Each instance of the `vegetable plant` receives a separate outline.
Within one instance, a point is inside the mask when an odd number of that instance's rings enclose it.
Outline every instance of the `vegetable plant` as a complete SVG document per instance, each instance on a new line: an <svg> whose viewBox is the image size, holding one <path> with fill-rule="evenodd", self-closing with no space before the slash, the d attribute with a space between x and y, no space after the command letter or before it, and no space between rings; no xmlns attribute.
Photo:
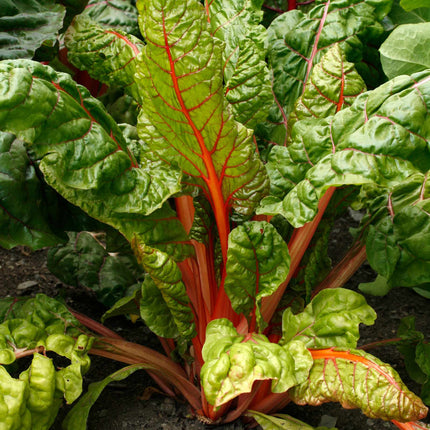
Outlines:
<svg viewBox="0 0 430 430"><path fill-rule="evenodd" d="M2 428L50 428L63 396L70 403L79 396L90 353L130 365L91 388L66 419L65 428L84 428L89 408L105 385L144 367L168 395L185 397L194 415L208 423L227 423L244 416L257 421L263 428L304 428L304 424L287 415L270 416L290 403L316 405L334 400L349 408L360 408L367 416L390 421L400 429L423 429L427 408L419 397L407 389L394 369L357 347L359 324L372 324L377 316L359 293L341 288L366 258L379 276L367 289L379 291L401 286L428 293L430 284L429 213L430 66L422 51L430 36L425 17L429 8L414 0L318 0L300 4L289 0L287 12L282 2L254 0L137 0L137 13L130 2L118 1L126 18L120 29L110 27L116 20L96 18L97 0L74 18L61 40L69 63L125 97L128 124L118 124L104 106L55 61L47 65L20 54L0 62L0 244L7 249L20 244L36 248L58 245L49 256L61 277L93 287L105 303L113 305L106 315L138 315L159 338L166 354L127 341L96 322L78 314L69 315L62 304L43 296L26 300L10 299L2 301L0 399ZM349 205L365 213L351 248L333 269L327 256L327 242L331 224ZM405 54L396 39L408 44L401 20L408 20L421 44ZM14 379L8 371L21 356L33 356L31 368ZM48 353L52 351L69 359L70 365L57 372ZM91 261L93 270L79 261ZM102 267L106 276L97 279Z"/></svg>

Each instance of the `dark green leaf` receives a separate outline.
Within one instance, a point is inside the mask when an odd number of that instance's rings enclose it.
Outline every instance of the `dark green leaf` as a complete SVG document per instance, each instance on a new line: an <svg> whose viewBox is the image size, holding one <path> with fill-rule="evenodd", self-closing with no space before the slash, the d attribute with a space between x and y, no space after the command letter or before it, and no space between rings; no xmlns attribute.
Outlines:
<svg viewBox="0 0 430 430"><path fill-rule="evenodd" d="M428 1L426 0L400 0L400 5L407 11L408 11L419 8L429 7Z"/></svg>

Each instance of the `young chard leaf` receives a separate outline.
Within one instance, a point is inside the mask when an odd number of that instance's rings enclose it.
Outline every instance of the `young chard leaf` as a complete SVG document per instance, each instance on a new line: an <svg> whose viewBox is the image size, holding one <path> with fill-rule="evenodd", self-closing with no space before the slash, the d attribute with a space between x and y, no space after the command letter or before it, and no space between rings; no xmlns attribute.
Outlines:
<svg viewBox="0 0 430 430"><path fill-rule="evenodd" d="M363 296L351 290L339 288L322 290L301 313L294 315L289 307L285 310L282 321L283 331L283 336L280 343L285 344L293 340L298 340L304 343L307 348L325 348L334 346L343 347L356 347L359 336L359 324L372 325L376 318L376 313L366 302Z"/></svg>
<svg viewBox="0 0 430 430"><path fill-rule="evenodd" d="M389 366L369 354L356 350L345 351L332 348L320 350L311 350L314 363L308 378L304 383L291 389L289 395L294 402L300 405L308 404L316 406L329 401L337 401L347 408L359 408L368 416L372 418L381 418L386 420L415 421L426 416L427 409L420 399L406 388L395 371Z"/></svg>
<svg viewBox="0 0 430 430"><path fill-rule="evenodd" d="M250 128L254 128L259 123L266 119L269 108L273 101L273 97L270 84L270 74L265 60L266 52L266 29L260 24L263 14L261 10L262 0L214 0L205 2L212 35L226 43L222 55L224 66L225 95L231 106L235 119Z"/></svg>
<svg viewBox="0 0 430 430"><path fill-rule="evenodd" d="M76 17L65 35L65 43L68 50L68 60L79 69L88 71L91 77L110 86L116 86L124 88L125 92L139 102L139 95L134 78L136 70L136 57L141 51L144 45L139 39L120 30L106 29L82 15Z"/></svg>
<svg viewBox="0 0 430 430"><path fill-rule="evenodd" d="M264 380L272 380L271 390L276 393L283 393L293 386L305 381L312 366L312 360L310 354L301 341L293 341L283 346L269 342L265 336L254 334L244 337L239 335L231 322L225 318L211 321L207 326L206 339L202 352L205 363L201 371L201 381L208 402L216 407L225 403L243 393L249 393L255 381Z"/></svg>
<svg viewBox="0 0 430 430"><path fill-rule="evenodd" d="M232 207L243 214L251 214L253 209L267 189L268 183L263 165L259 160L251 141L251 132L233 120L224 98L221 43L210 35L206 16L202 5L196 0L190 0L179 3L167 0L138 1L141 30L147 44L140 59L136 77L143 102L138 127L141 138L150 143L153 155L168 164L179 165L183 172L188 175L187 181L203 190L211 203L219 230L224 259L226 255L228 230L227 212Z"/></svg>
<svg viewBox="0 0 430 430"><path fill-rule="evenodd" d="M288 415L284 414L277 414L274 416L267 415L260 412L254 411L247 411L246 415L254 418L263 430L336 430L336 428L318 427L313 427Z"/></svg>
<svg viewBox="0 0 430 430"><path fill-rule="evenodd" d="M225 290L229 297L233 308L238 313L242 313L247 317L257 319L251 321L251 332L254 331L256 322L260 329L265 327L259 312L259 305L262 298L271 295L286 278L289 270L290 259L287 245L273 226L266 222L246 222L230 232L226 268Z"/></svg>

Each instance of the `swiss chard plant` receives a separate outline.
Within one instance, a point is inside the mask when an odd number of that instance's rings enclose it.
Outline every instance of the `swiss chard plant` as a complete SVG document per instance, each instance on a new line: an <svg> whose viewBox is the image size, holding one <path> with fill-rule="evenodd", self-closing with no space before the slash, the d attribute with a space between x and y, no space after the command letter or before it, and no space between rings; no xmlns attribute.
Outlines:
<svg viewBox="0 0 430 430"><path fill-rule="evenodd" d="M46 429L51 425L63 397L70 403L79 396L89 354L101 355L130 365L91 387L65 420L65 429L84 429L91 405L108 382L122 379L137 369L146 369L167 395L185 397L194 415L208 423L227 423L246 415L266 429L311 428L287 415L272 416L290 403L316 405L335 400L347 408L359 408L369 417L391 421L399 428L408 430L430 428L419 421L428 413L423 401L403 384L395 370L357 346L360 323L371 325L377 316L359 293L341 288L366 258L379 276L366 290L384 290L403 285L428 295L430 283L430 113L429 10L425 2L381 0L316 0L312 2L244 0L137 0L137 12L131 2L116 0L119 15L111 15L106 2L91 1L83 13L76 16L60 41L70 63L110 89L103 99L109 108L121 98L123 124L118 124L99 100L61 69L58 59L48 65L32 60L33 53L0 62L0 245L9 248L22 244L34 249L57 245L50 254L51 265L66 282L93 288L104 303L113 305L104 317L121 314L138 315L160 340L166 354L127 341L98 323L78 314L69 315L62 305L41 295L28 301L7 299L1 303L0 346L0 421L5 429ZM351 249L332 270L327 253L328 234L334 220L348 205L365 213ZM33 356L31 367L13 379L12 365L22 356ZM52 352L67 358L71 364L57 372L52 362ZM16 17L22 7L20 3L9 14ZM406 49L419 40L414 50Z"/></svg>

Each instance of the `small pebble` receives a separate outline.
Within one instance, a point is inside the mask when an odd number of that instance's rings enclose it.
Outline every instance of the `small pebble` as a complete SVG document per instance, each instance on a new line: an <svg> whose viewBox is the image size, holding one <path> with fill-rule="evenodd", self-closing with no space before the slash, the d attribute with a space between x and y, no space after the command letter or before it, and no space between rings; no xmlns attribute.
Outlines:
<svg viewBox="0 0 430 430"><path fill-rule="evenodd" d="M27 281L20 283L17 287L18 290L24 290L38 285L38 282L33 280L28 280L30 281Z"/></svg>

